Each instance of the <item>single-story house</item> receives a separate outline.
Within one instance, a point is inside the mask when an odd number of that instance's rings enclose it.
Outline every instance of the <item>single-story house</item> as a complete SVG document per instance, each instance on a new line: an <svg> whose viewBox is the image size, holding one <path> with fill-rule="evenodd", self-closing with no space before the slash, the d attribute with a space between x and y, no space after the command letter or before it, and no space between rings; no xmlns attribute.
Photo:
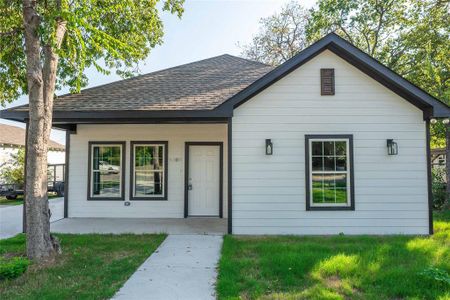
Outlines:
<svg viewBox="0 0 450 300"><path fill-rule="evenodd" d="M0 183L2 183L2 179L1 172L3 168L15 163L13 156L17 154L19 149L24 147L25 145L26 130L20 127L4 124L0 124ZM51 164L58 164L56 165L64 164L65 160L65 149L63 145L52 140L50 142L48 154L48 163Z"/></svg>
<svg viewBox="0 0 450 300"><path fill-rule="evenodd" d="M196 217L227 218L229 234L432 234L429 130L431 118L449 118L450 108L335 34L329 34L277 68L229 55L223 55L83 90L79 93L60 96L55 102L53 127L67 130L66 218L191 218ZM1 118L27 122L29 106L25 105L1 111Z"/></svg>

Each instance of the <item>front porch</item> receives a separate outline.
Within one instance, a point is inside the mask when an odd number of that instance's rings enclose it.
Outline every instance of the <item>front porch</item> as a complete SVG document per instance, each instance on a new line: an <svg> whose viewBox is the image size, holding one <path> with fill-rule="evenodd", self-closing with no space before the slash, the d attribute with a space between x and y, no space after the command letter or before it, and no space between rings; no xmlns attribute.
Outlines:
<svg viewBox="0 0 450 300"><path fill-rule="evenodd" d="M57 233L85 234L89 233L112 234L123 234L127 233L138 234L147 234L158 233L177 234L181 235L188 234L223 235L227 233L227 219L217 218L200 217L198 218L187 218L183 219L171 218L84 218L67 218L51 223L51 231Z"/></svg>

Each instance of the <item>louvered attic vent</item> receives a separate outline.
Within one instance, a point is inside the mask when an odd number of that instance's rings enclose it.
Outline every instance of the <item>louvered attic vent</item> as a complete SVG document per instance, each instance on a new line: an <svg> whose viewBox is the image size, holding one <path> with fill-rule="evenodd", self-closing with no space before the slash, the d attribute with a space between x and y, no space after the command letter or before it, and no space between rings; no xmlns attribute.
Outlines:
<svg viewBox="0 0 450 300"><path fill-rule="evenodd" d="M335 95L335 82L334 69L321 69L321 95Z"/></svg>

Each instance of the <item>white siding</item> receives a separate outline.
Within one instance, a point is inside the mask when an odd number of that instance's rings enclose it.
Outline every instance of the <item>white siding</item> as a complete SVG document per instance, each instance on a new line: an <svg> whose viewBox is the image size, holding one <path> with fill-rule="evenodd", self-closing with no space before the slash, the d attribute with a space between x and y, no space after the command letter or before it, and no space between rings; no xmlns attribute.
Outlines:
<svg viewBox="0 0 450 300"><path fill-rule="evenodd" d="M233 118L233 232L239 234L336 234L342 232L346 234L428 234L428 220L425 122L420 110L329 51L325 51L236 109ZM305 165L304 142L306 134L354 134L355 211L305 211ZM320 68L335 68L336 96L320 96ZM399 143L399 155L387 156L386 139L392 139ZM266 156L264 148L266 138L271 138L274 145L274 156Z"/></svg>
<svg viewBox="0 0 450 300"><path fill-rule="evenodd" d="M184 154L186 141L224 141L224 217L227 217L227 143L227 128L226 124L205 124L201 125L187 124L143 124L141 125L78 125L77 134L71 135L70 151L69 190L69 217L98 217L139 218L184 218ZM168 201L131 201L131 206L125 207L123 201L87 201L88 148L88 141L126 141L125 182L125 200L129 200L130 141L147 141L168 141Z"/></svg>

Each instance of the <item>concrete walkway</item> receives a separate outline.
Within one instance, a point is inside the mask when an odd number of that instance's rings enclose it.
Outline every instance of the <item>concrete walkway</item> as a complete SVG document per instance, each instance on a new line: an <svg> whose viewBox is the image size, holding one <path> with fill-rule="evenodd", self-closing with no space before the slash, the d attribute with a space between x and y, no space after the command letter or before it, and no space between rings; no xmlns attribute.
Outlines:
<svg viewBox="0 0 450 300"><path fill-rule="evenodd" d="M161 300L188 299L202 300L215 299L215 285L217 274L216 268L220 255L220 251L222 243L222 236L202 235L169 235L156 251L145 261L118 292L113 299L125 300L144 299Z"/></svg>

